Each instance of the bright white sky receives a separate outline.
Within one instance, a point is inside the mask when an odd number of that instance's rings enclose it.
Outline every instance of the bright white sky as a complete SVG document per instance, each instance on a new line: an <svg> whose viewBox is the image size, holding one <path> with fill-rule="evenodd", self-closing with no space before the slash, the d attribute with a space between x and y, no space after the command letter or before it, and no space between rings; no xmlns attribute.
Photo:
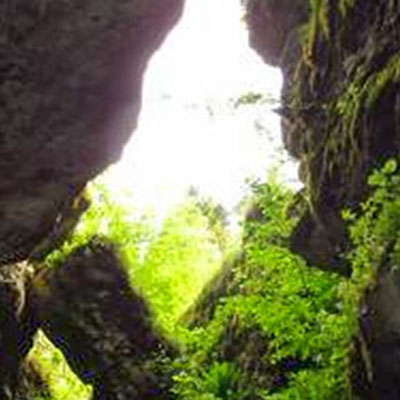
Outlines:
<svg viewBox="0 0 400 400"><path fill-rule="evenodd" d="M277 158L277 151L281 146L279 119L270 109L270 105L242 106L235 109L232 104L243 94L251 91L278 98L282 81L279 71L266 66L256 54L250 49L239 0L187 0L185 12L179 25L172 31L160 50L153 56L145 77L143 105L138 128L125 150L121 161L108 172L108 179L111 189L129 188L134 194L134 202L140 206L148 205L160 212L179 201L190 185L197 187L203 195L211 195L228 209L234 207L244 195L244 182L247 177L265 177L267 168ZM287 164L285 174L294 183L296 174L292 164ZM265 127L262 131L256 129L257 125Z"/></svg>

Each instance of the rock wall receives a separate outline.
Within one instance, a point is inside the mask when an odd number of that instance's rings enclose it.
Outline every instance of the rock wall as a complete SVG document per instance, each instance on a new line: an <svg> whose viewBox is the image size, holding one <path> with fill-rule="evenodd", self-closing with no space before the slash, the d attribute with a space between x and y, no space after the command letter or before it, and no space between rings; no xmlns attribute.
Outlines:
<svg viewBox="0 0 400 400"><path fill-rule="evenodd" d="M32 287L32 301L34 314L42 329L50 340L62 351L72 369L83 382L93 385L94 393L93 399L114 399L118 400L145 399L163 399L167 395L168 375L158 375L155 366L155 358L172 354L173 350L154 330L151 324L149 311L143 299L132 289L127 275L120 262L112 245L99 239L93 239L90 243L72 253L64 263L55 269L46 269L35 278Z"/></svg>
<svg viewBox="0 0 400 400"><path fill-rule="evenodd" d="M17 397L23 381L19 372L21 363L30 347L38 323L32 315L30 282L34 273L27 264L17 262L28 259L39 259L61 242L88 205L81 193L87 182L119 158L123 147L136 126L141 103L142 80L148 61L181 16L184 0L0 0L0 324L0 398L5 399ZM109 377L110 391L115 389ZM127 385L132 394L137 389ZM61 297L55 305L67 300ZM103 395L97 382L96 390ZM78 367L78 373L84 378Z"/></svg>
<svg viewBox="0 0 400 400"><path fill-rule="evenodd" d="M266 62L281 67L284 77L281 108L283 136L286 148L295 157L301 161L300 177L306 185L310 206L293 235L292 247L313 264L332 267L341 273L349 273L342 256L346 248L346 233L340 217L340 210L344 207L356 208L359 202L367 195L366 178L372 168L380 165L387 157L397 154L400 149L400 96L399 91L400 69L400 13L398 1L363 1L357 0L297 1L249 0L248 9L250 28L250 43L263 57ZM269 37L278 38L278 41L264 39Z"/></svg>
<svg viewBox="0 0 400 400"><path fill-rule="evenodd" d="M29 291L33 277L33 269L24 263L10 265L2 268L0 276L0 399L9 399L16 390L21 388L21 380L20 367L25 357L32 346L33 338L37 328L37 324L31 312L32 305Z"/></svg>
<svg viewBox="0 0 400 400"><path fill-rule="evenodd" d="M340 211L346 207L356 211L361 201L368 196L367 178L372 169L381 166L387 158L398 155L400 151L400 0L328 0L302 1L248 0L247 5L251 44L267 62L282 68L284 79L281 107L283 138L287 150L301 162L299 175L305 184L309 206L293 233L291 247L311 263L347 275L351 273L345 257L349 244ZM398 274L387 262L376 267L378 272L376 287L369 292L360 306L360 327L355 363L354 394L364 399L396 399L400 398L399 369L400 314L400 283Z"/></svg>
<svg viewBox="0 0 400 400"><path fill-rule="evenodd" d="M140 107L142 79L148 61L181 15L184 0L56 0L0 0L0 245L0 262L4 264L24 259L31 253L44 237L56 229L63 216L73 205L76 196L90 179L119 158L123 146L135 128Z"/></svg>

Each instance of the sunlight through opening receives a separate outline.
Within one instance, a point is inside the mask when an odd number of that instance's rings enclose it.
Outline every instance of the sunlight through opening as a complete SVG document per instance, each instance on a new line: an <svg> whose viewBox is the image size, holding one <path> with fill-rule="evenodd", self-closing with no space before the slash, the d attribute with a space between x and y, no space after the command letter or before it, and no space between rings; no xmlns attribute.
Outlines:
<svg viewBox="0 0 400 400"><path fill-rule="evenodd" d="M283 151L280 130L279 118L272 110L277 107L282 81L280 71L264 64L259 56L249 48L246 28L240 3L229 0L188 0L181 22L171 33L159 52L153 57L145 77L143 104L138 128L125 149L121 161L107 172L106 185L120 196L123 188L133 191L131 199L138 208L151 208L160 219L171 206L182 200L189 187L195 187L203 195L212 197L231 213L246 193L246 179L257 178L264 180L267 169L280 162L284 181L298 186L294 164ZM239 105L240 99L249 94L263 95L260 102Z"/></svg>

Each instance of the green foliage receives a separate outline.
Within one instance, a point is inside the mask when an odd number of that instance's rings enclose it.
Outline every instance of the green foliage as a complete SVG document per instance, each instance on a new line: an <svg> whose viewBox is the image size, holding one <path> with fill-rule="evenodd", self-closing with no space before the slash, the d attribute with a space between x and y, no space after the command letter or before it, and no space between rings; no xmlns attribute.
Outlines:
<svg viewBox="0 0 400 400"><path fill-rule="evenodd" d="M186 355L181 359L174 389L178 399L236 399L229 391L218 391L208 385L210 366L230 364L233 369L228 382L233 382L240 399L348 399L348 359L350 338L347 314L343 313L343 299L340 292L343 279L335 275L308 267L302 260L287 249L287 238L295 221L287 217L287 208L292 200L292 194L275 183L253 185L255 203L262 213L261 221L250 221L245 224L243 261L235 268L233 285L226 297L221 299L211 320L203 326L182 332L181 340L186 344ZM251 344L257 336L262 344L258 347ZM273 383L278 378L285 383ZM228 354L237 353L234 357Z"/></svg>
<svg viewBox="0 0 400 400"><path fill-rule="evenodd" d="M45 261L48 266L56 268L77 248L86 244L95 236L103 236L114 243L133 285L147 301L152 313L153 322L156 327L171 337L176 328L176 322L197 297L204 286L220 268L222 261L222 248L231 242L228 234L224 230L224 212L218 205L209 201L201 201L190 196L182 203L169 212L159 226L150 214L137 214L130 203L119 203L100 180L90 185L88 190L91 200L91 206L84 214L72 235L65 241L61 247L50 254ZM76 382L73 374L66 373L65 378L59 378L68 368L60 353L54 349L39 335L39 341L32 355L42 367L44 374L52 389L53 396L52 400L73 399L85 400L82 388L73 389ZM71 387L71 397L67 397L68 387Z"/></svg>
<svg viewBox="0 0 400 400"><path fill-rule="evenodd" d="M365 113L373 110L385 90L392 84L400 81L400 57L396 54L390 57L381 67L373 71L367 70L362 64L356 69L353 80L344 88L343 93L325 105L325 109L329 116L329 123L324 131L316 136L316 140L307 139L307 144L310 149L310 154L323 155L322 173L319 169L314 174L314 187L321 181L321 177L326 173L332 174L335 169L340 171L343 177L350 176L361 155L360 144L360 136L365 128ZM310 161L308 170L313 172ZM319 193L315 193L314 198L318 197Z"/></svg>
<svg viewBox="0 0 400 400"><path fill-rule="evenodd" d="M91 387L80 382L70 369L64 359L62 354L45 336L40 330L35 339L34 346L28 356L29 358L34 360L42 376L48 385L51 394L51 398L36 398L33 400L90 400L92 392Z"/></svg>
<svg viewBox="0 0 400 400"><path fill-rule="evenodd" d="M354 5L356 1L357 0L339 0L338 6L339 10L340 13L343 18L347 18L346 17L349 11Z"/></svg>
<svg viewBox="0 0 400 400"><path fill-rule="evenodd" d="M225 253L232 244L232 238L227 230L228 222L228 213L221 204L219 204L210 197L201 196L195 188L190 188L188 194L189 200L192 201L201 213L207 220L207 225L215 241L222 253Z"/></svg>
<svg viewBox="0 0 400 400"><path fill-rule="evenodd" d="M348 257L353 269L352 278L346 279L308 267L301 259L288 251L285 240L294 222L287 217L286 210L291 201L291 194L274 184L254 185L255 203L262 212L262 219L245 223L243 261L234 269L234 283L227 295L221 299L212 318L202 326L191 329L182 329L181 339L186 345L186 352L177 365L179 372L175 377L174 393L178 399L223 399L324 400L352 399L350 376L354 338L359 335L358 318L360 304L367 288L373 288L378 267L387 262L396 270L400 264L400 179L397 160L388 160L381 169L373 172L368 180L373 192L357 212L346 210L342 213L348 223L353 249ZM257 337L261 340L262 346L254 344Z"/></svg>
<svg viewBox="0 0 400 400"><path fill-rule="evenodd" d="M275 243L285 241L294 225L295 221L287 216L288 209L293 199L291 192L280 187L274 171L269 176L269 184L260 184L256 182L250 183L253 195L250 207L253 207L261 213L261 221L256 221L248 220L245 225L243 234L245 239L250 238L252 241L246 240L248 246L266 239Z"/></svg>
<svg viewBox="0 0 400 400"><path fill-rule="evenodd" d="M236 108L243 105L250 105L258 103L263 99L263 95L260 93L249 92L245 94L244 94L238 98L234 104L235 109Z"/></svg>
<svg viewBox="0 0 400 400"><path fill-rule="evenodd" d="M269 97L264 94L255 92L249 92L242 94L240 97L235 100L233 100L233 104L234 108L238 108L244 106L260 104L272 105L276 105L280 103L279 102L278 100L272 97Z"/></svg>
<svg viewBox="0 0 400 400"><path fill-rule="evenodd" d="M222 255L219 245L219 239L210 228L209 221L194 199L188 198L185 203L178 206L168 214L164 220L160 231L149 244L142 262L138 269L131 269L134 286L140 290L148 301L154 313L160 328L170 333L174 330L176 322L192 303L200 293L205 284L209 281L220 268L222 260Z"/></svg>
<svg viewBox="0 0 400 400"><path fill-rule="evenodd" d="M132 219L127 208L115 205L104 191L97 192L102 201L84 216L84 223L58 254L48 257L57 265L77 243L84 243L93 233L109 235L118 245L133 283L148 300L158 326L174 338L184 352L174 361L164 360L175 372L172 392L177 400L322 400L351 400L350 379L350 364L354 339L358 334L359 306L366 289L375 285L376 273L383 262L388 262L396 270L400 264L400 179L397 160L388 160L381 169L373 172L369 178L372 194L356 211L344 210L343 215L348 224L353 248L349 256L353 271L350 280L307 266L303 260L288 250L288 238L296 220L290 217L288 211L293 201L293 194L273 180L266 184L254 183L252 204L258 210L258 218L248 219L243 226L243 249L240 261L234 264L231 280L223 297L219 298L209 320L199 326L189 328L178 323L179 318L197 297L207 281L217 272L223 257L216 235L216 226L223 227L224 213L209 200L192 195L182 204L169 213L159 228L155 229L148 217ZM69 375L61 356L40 338L32 354L42 367L55 399L70 398L86 399L90 394L87 388L77 383L73 375Z"/></svg>
<svg viewBox="0 0 400 400"><path fill-rule="evenodd" d="M367 108L372 108L378 100L380 96L390 83L394 83L400 81L400 56L396 54L389 58L389 59L382 69L379 70L376 74L372 74L367 80L364 87L364 90L367 91L366 104Z"/></svg>
<svg viewBox="0 0 400 400"><path fill-rule="evenodd" d="M307 43L305 47L305 54L307 57L311 57L317 36L321 33L323 37L328 38L329 36L329 24L327 8L327 0L309 0L310 6L310 16L307 27Z"/></svg>
<svg viewBox="0 0 400 400"><path fill-rule="evenodd" d="M241 376L240 372L234 364L226 362L220 362L214 361L208 369L200 372L198 376L191 376L186 374L182 374L175 377L175 382L183 387L183 391L176 394L182 395L186 398L190 398L198 400L242 400L245 394L239 387Z"/></svg>
<svg viewBox="0 0 400 400"><path fill-rule="evenodd" d="M358 215L348 209L343 212L343 217L349 224L350 237L354 247L349 256L353 270L352 280L346 284L345 293L349 315L353 317L352 324L354 328L357 324L355 316L365 290L375 287L377 270L387 261L397 270L400 260L399 246L400 218L400 176L398 172L398 163L394 158L387 161L380 170L375 170L370 176L368 182L373 190L372 195L362 204Z"/></svg>
<svg viewBox="0 0 400 400"><path fill-rule="evenodd" d="M335 137L333 141L337 142L337 150L340 151L350 144L352 149L356 147L356 133L357 125L365 111L373 108L384 90L387 88L390 83L399 81L400 77L400 57L394 54L383 67L374 73L370 73L359 66L353 81L346 89L343 95L338 98L335 103L335 109L342 121L342 131L346 133L340 138Z"/></svg>
<svg viewBox="0 0 400 400"><path fill-rule="evenodd" d="M312 54L316 40L320 37L328 41L330 36L329 13L329 0L309 0L309 19L306 28L306 41L304 47L304 55L308 58L312 57ZM346 18L349 11L354 5L356 0L339 0L337 3L337 8L343 21Z"/></svg>
<svg viewBox="0 0 400 400"><path fill-rule="evenodd" d="M106 237L120 248L129 259L131 263L137 263L139 259L144 244L151 240L154 235L153 218L147 214L138 215L132 207L117 203L100 179L90 184L87 189L88 196L91 202L90 206L81 218L71 237L66 240L59 249L55 250L46 257L45 263L51 266L55 266L61 263L77 248L85 245L95 236L102 236Z"/></svg>
<svg viewBox="0 0 400 400"><path fill-rule="evenodd" d="M400 191L399 187L400 181L400 177L397 173L397 161L393 159L387 161L381 170L375 170L370 176L367 183L372 187L374 191L370 198L361 205L361 215L357 218L355 213L348 210L344 211L344 216L347 221L354 221L350 228L350 235L355 248L351 255L352 264L356 271L363 269L365 265L371 265L375 271L377 269L390 243L397 238L400 226Z"/></svg>
<svg viewBox="0 0 400 400"><path fill-rule="evenodd" d="M350 380L351 359L354 339L358 334L358 319L360 303L367 288L374 286L376 273L384 259L388 259L393 268L398 268L400 261L400 179L397 160L390 160L379 170L372 173L369 179L373 192L370 198L362 204L358 213L347 210L342 213L348 222L353 249L349 256L353 271L351 278L346 279L308 267L301 259L288 251L285 240L294 222L287 217L286 210L291 201L291 194L274 184L254 185L255 203L262 212L262 218L258 221L246 222L244 236L245 244L243 261L234 270L234 285L225 298L221 299L212 319L203 326L182 333L188 351L182 359L174 390L178 399L215 399L234 398L223 385L209 386L210 375L215 383L220 381L208 372L211 366L230 363L233 372L229 382L233 382L240 399L292 399L339 400L352 398ZM256 331L265 344L254 353L248 343L253 339ZM283 379L283 383L275 384L270 380L277 374ZM236 356L232 358L228 353L236 348ZM253 369L248 366L250 362L257 365ZM227 341L232 347L227 352ZM298 367L286 367L291 363Z"/></svg>
<svg viewBox="0 0 400 400"><path fill-rule="evenodd" d="M73 250L86 244L95 236L104 236L116 245L133 284L147 300L154 314L155 321L160 329L170 332L181 315L192 303L208 280L216 273L222 263L222 253L231 241L226 229L226 216L224 210L209 199L190 196L167 215L158 230L154 218L149 214L138 214L130 205L118 204L101 180L90 185L88 191L92 204L82 217L72 236L46 258L45 262L51 266L56 266L63 262Z"/></svg>

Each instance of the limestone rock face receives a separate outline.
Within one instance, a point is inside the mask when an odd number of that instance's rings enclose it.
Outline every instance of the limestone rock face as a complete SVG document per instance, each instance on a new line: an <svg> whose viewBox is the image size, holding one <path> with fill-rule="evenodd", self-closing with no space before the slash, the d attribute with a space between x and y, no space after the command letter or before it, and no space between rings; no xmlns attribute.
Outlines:
<svg viewBox="0 0 400 400"><path fill-rule="evenodd" d="M400 39L400 1L341 1L331 0L321 3L319 7L304 9L305 1L248 0L249 19L262 22L250 24L250 41L266 62L281 67L284 77L281 108L283 137L285 145L291 154L301 161L300 177L308 188L312 209L305 214L293 236L292 247L311 263L331 267L342 273L348 273L341 256L346 246L346 235L339 211L344 207L354 208L367 193L366 177L373 167L378 166L387 158L400 152ZM275 31L280 33L271 35L278 38L274 46L268 38L268 34Z"/></svg>
<svg viewBox="0 0 400 400"><path fill-rule="evenodd" d="M300 23L305 21L307 17L307 2L300 0L246 0L247 8L246 12L249 29L249 38L250 44L263 58L269 64L275 66L281 65L282 59L289 36L293 30L297 28Z"/></svg>
<svg viewBox="0 0 400 400"><path fill-rule="evenodd" d="M40 242L53 228L56 221L70 208L74 198L82 189L86 182L119 158L123 146L135 128L140 105L142 78L148 61L180 16L184 0L29 0L0 0L0 228L0 261L4 264L26 258Z"/></svg>
<svg viewBox="0 0 400 400"><path fill-rule="evenodd" d="M80 195L87 181L118 159L124 145L135 128L140 107L142 82L147 63L181 15L184 0L0 0L0 355L0 398L5 399L17 395L22 386L21 363L30 348L37 324L30 302L30 284L34 273L27 264L16 262L27 258L38 259L63 240L88 205ZM100 397L104 394L98 377L106 366L111 368L111 359L97 360L98 353L89 354L84 364L80 363L77 353L69 360L83 380L94 379ZM121 351L121 345L137 361L148 348L125 343L127 337L116 338L114 334L124 322L124 318L116 316L104 334L117 340L108 342L110 352ZM118 307L138 306L140 315L145 313L140 300L134 297L127 301L123 292L118 299ZM99 299L98 308L93 309L96 328L105 328L96 325L99 308L105 307L111 316L116 311L107 309L107 300ZM132 368L112 369L118 377L124 374L127 382L132 382ZM144 394L147 387L154 387L151 374L136 374L145 381L141 386ZM107 390L114 391L116 379L108 376ZM116 284L115 291L123 290L119 274L111 284ZM87 331L87 338L93 339L93 349L97 344L93 332ZM95 374L90 363L103 362ZM128 383L130 400L137 389ZM62 295L53 307L69 301ZM142 344L149 336L144 334L134 342ZM150 335L149 344L157 347L157 339ZM143 325L130 327L141 334ZM59 320L54 316L53 323L56 327ZM55 292L64 295L63 288ZM43 318L46 322L48 314L44 312ZM126 321L137 322L128 316ZM102 348L103 355L111 354ZM72 317L76 310L69 309ZM52 339L61 346L57 337Z"/></svg>
<svg viewBox="0 0 400 400"><path fill-rule="evenodd" d="M118 260L112 246L94 239L90 244L79 249L70 256L64 264L52 270L46 270L35 278L33 286L33 307L42 329L48 337L63 353L72 369L83 382L94 385L94 399L126 400L135 399L163 399L167 394L168 376L158 376L154 366L154 356L170 354L171 349L152 328L147 307L143 300L132 290L125 272Z"/></svg>
<svg viewBox="0 0 400 400"><path fill-rule="evenodd" d="M363 306L360 320L361 324L361 331L360 336L364 340L359 345L360 349L364 349L360 358L363 364L364 376L364 382L360 382L358 389L361 398L376 400L380 399L395 400L400 398L400 367L399 363L400 357L400 313L398 307L400 303L400 274L392 269L390 265L384 265L379 276L376 288L367 295Z"/></svg>
<svg viewBox="0 0 400 400"><path fill-rule="evenodd" d="M263 29L257 29L263 23L250 25L250 40L266 62L281 67L284 77L281 107L283 138L287 150L301 162L300 175L308 191L310 206L301 219L292 236L292 249L302 255L312 264L345 274L350 272L343 257L348 245L345 228L341 216L341 210L346 207L355 210L368 194L367 177L371 170L382 165L388 157L399 156L400 145L400 1L369 0L309 2L308 17L297 11L297 1L286 5L288 12L279 15L279 8L274 0L249 0L248 9L250 14L255 6L264 8ZM395 267L384 264L378 268L376 288L366 297L364 306L360 311L360 328L358 344L357 375L354 380L355 392L363 399L400 399L400 347L400 279ZM264 37L273 30L280 30L280 47L276 48Z"/></svg>

